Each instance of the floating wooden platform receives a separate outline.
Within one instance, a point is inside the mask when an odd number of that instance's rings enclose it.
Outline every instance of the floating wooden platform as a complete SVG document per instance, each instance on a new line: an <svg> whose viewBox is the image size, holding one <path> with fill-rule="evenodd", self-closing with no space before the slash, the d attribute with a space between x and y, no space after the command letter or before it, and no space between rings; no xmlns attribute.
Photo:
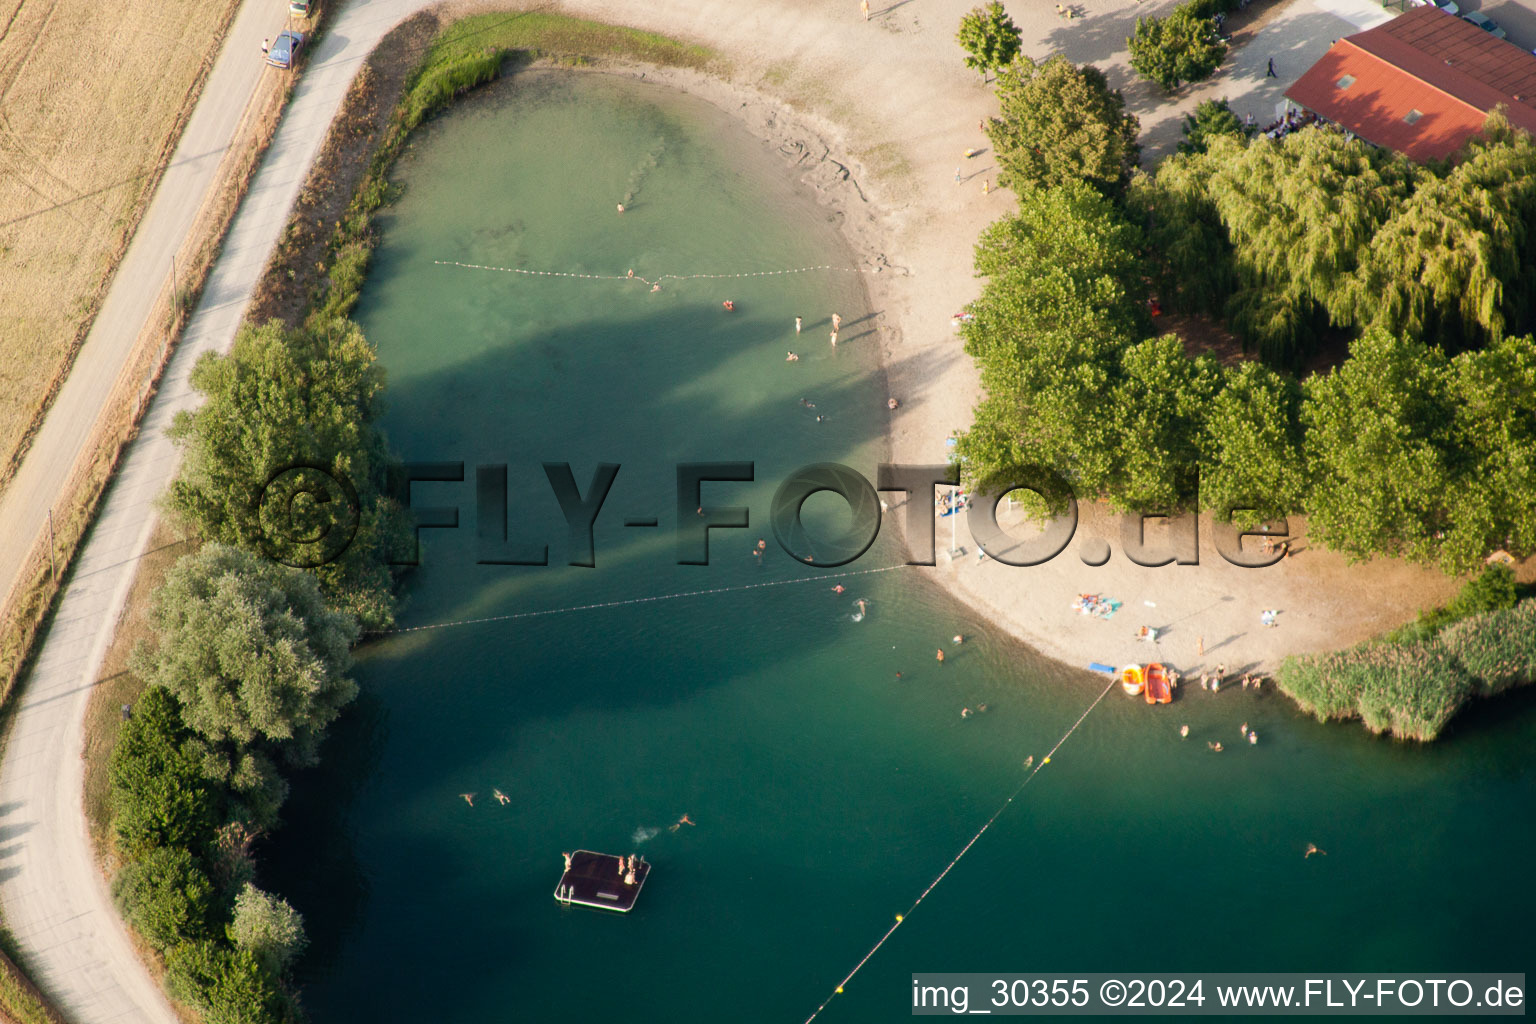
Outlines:
<svg viewBox="0 0 1536 1024"><path fill-rule="evenodd" d="M571 854L571 867L563 873L554 895L562 903L592 907L624 913L632 909L649 873L651 865L642 859L636 860L634 884L626 884L622 857L583 850L578 850Z"/></svg>

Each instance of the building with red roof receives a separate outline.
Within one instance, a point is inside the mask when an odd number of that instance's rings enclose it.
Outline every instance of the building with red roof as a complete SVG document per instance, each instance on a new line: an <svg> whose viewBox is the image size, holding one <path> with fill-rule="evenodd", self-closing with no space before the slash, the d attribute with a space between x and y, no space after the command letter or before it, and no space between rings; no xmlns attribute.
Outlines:
<svg viewBox="0 0 1536 1024"><path fill-rule="evenodd" d="M1341 39L1284 93L1289 99L1372 143L1399 151L1418 162L1447 157L1483 126L1486 115L1501 104L1512 124L1536 135L1536 56L1470 23L1432 6L1412 8L1388 23Z"/></svg>

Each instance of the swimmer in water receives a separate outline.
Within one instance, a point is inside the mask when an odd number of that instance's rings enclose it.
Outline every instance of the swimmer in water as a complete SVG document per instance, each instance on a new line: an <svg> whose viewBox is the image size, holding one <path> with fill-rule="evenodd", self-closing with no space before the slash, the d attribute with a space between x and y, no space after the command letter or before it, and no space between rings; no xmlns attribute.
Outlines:
<svg viewBox="0 0 1536 1024"><path fill-rule="evenodd" d="M897 399L893 397L889 397L887 403L888 409L893 410L897 409L899 404Z"/></svg>
<svg viewBox="0 0 1536 1024"><path fill-rule="evenodd" d="M458 795L467 802L468 806L473 807L474 793L462 793Z"/></svg>
<svg viewBox="0 0 1536 1024"><path fill-rule="evenodd" d="M684 813L677 822L670 826L669 831L676 832L683 825L695 826L695 824L690 818L688 814Z"/></svg>
<svg viewBox="0 0 1536 1024"><path fill-rule="evenodd" d="M856 601L857 613L854 617L854 621L861 621L864 617L866 613L866 602L863 598Z"/></svg>
<svg viewBox="0 0 1536 1024"><path fill-rule="evenodd" d="M801 333L803 320L801 316L795 316L795 330L797 334Z"/></svg>
<svg viewBox="0 0 1536 1024"><path fill-rule="evenodd" d="M963 635L957 633L952 639L953 644L959 645L963 643Z"/></svg>
<svg viewBox="0 0 1536 1024"><path fill-rule="evenodd" d="M968 718L972 713L971 709L968 707L963 707L961 713L961 718Z"/></svg>
<svg viewBox="0 0 1536 1024"><path fill-rule="evenodd" d="M734 304L733 300L728 299L723 301L723 306L726 311L734 311Z"/></svg>
<svg viewBox="0 0 1536 1024"><path fill-rule="evenodd" d="M789 362L798 361L800 357L792 351L787 353L786 360Z"/></svg>
<svg viewBox="0 0 1536 1024"><path fill-rule="evenodd" d="M1189 726L1186 724L1180 726L1180 733L1181 739L1185 739L1189 734Z"/></svg>
<svg viewBox="0 0 1536 1024"><path fill-rule="evenodd" d="M941 648L936 651L936 661L942 664L944 660L944 653Z"/></svg>
<svg viewBox="0 0 1536 1024"><path fill-rule="evenodd" d="M567 873L572 869L572 854L563 851L562 856L564 858L565 870Z"/></svg>
<svg viewBox="0 0 1536 1024"><path fill-rule="evenodd" d="M845 590L845 586L838 584L831 588L833 592L837 594L842 594Z"/></svg>
<svg viewBox="0 0 1536 1024"><path fill-rule="evenodd" d="M1222 752L1223 748L1222 744L1219 742L1208 742L1208 748L1214 752Z"/></svg>
<svg viewBox="0 0 1536 1024"><path fill-rule="evenodd" d="M1327 855L1326 851L1319 848L1314 844L1309 842L1304 855L1304 859L1310 858L1314 854Z"/></svg>
<svg viewBox="0 0 1536 1024"><path fill-rule="evenodd" d="M1256 745L1258 741L1256 731L1250 731L1248 734L1248 740L1251 745Z"/></svg>
<svg viewBox="0 0 1536 1024"><path fill-rule="evenodd" d="M835 313L832 316L832 329L834 333L840 330L842 319L839 314Z"/></svg>
<svg viewBox="0 0 1536 1024"><path fill-rule="evenodd" d="M657 292L661 290L661 285L658 283L652 285L651 292Z"/></svg>
<svg viewBox="0 0 1536 1024"><path fill-rule="evenodd" d="M621 202L617 206L617 212L622 215L625 211L625 206Z"/></svg>
<svg viewBox="0 0 1536 1024"><path fill-rule="evenodd" d="M1033 755L1028 755L1022 764L1026 770L1032 768L1034 761Z"/></svg>
<svg viewBox="0 0 1536 1024"><path fill-rule="evenodd" d="M632 268L627 271L626 277L631 280L634 276L634 272Z"/></svg>
<svg viewBox="0 0 1536 1024"><path fill-rule="evenodd" d="M493 790L493 796L500 804L504 806L510 803L510 798L505 795L498 787Z"/></svg>

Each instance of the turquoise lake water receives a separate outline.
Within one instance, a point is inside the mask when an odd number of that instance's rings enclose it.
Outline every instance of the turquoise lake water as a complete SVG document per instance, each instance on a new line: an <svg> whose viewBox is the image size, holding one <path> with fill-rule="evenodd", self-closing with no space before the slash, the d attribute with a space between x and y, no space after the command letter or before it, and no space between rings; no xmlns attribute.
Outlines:
<svg viewBox="0 0 1536 1024"><path fill-rule="evenodd" d="M504 80L422 132L397 171L405 192L390 214L358 315L391 377L386 430L404 460L465 462L466 482L416 484L414 504L459 508L459 530L425 530L401 625L418 626L705 590L719 593L400 634L363 648L356 671L363 695L331 732L321 768L295 779L284 831L263 850L264 882L304 912L313 944L298 973L317 1024L363 1021L803 1021L1023 779L1023 757L1048 750L1102 690L1103 679L1043 661L904 570L822 581L827 573L895 566L905 559L888 534L846 570L810 571L777 548L767 517L774 488L800 465L838 460L873 478L888 416L873 318L860 277L845 270L645 283L466 270L433 261L640 278L856 266L827 211L795 187L783 161L716 108L664 88L599 75L539 72ZM912 971L1524 971L1532 962L1536 693L1474 707L1434 746L1409 747L1301 717L1282 696L1233 690L1154 709L1114 692L819 1020L869 1023L907 1016ZM713 531L710 566L675 565L675 463L753 460L755 482L707 484L706 502L750 507L750 529ZM559 906L552 897L565 849L643 854L654 866L635 911L626 917ZM507 464L513 537L548 542L551 567L477 565L475 466ZM598 462L622 465L595 529L596 568L575 568L542 462L568 462L584 491ZM806 506L816 536L835 534L848 515L825 494ZM827 341L833 311L845 319L837 349ZM625 528L625 517L657 517L659 528ZM1261 733L1259 746L1239 742L1243 721Z"/></svg>

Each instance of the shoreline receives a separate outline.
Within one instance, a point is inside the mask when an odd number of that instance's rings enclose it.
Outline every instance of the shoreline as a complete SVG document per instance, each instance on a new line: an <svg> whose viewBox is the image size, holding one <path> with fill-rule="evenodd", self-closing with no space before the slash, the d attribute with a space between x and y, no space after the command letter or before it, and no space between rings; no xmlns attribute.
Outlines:
<svg viewBox="0 0 1536 1024"><path fill-rule="evenodd" d="M1121 550L1123 521L1101 505L1080 502L1078 527L1070 546L1044 565L1018 569L975 559L976 545L963 525L957 542L965 554L952 559L936 534L936 565L918 571L973 613L1045 658L1084 672L1090 662L1161 661L1187 674L1224 663L1230 673L1273 673L1283 655L1338 650L1397 626L1452 597L1461 581L1398 559L1375 559L1360 566L1305 542L1304 520L1290 520L1297 556L1263 570L1229 565L1215 549L1210 515L1200 517L1199 565L1140 566L1118 551L1102 566L1085 565L1083 551L1101 541ZM850 155L849 129L759 88L710 72L606 60L590 68L549 68L618 75L678 89L724 111L785 160L785 170L838 217L838 229L859 266L879 271L861 276L880 339L874 369L900 403L885 432L884 457L896 463L945 462L944 440L966 424L980 392L976 372L944 313L939 329L928 325L940 286L955 287L954 244L963 244L967 299L978 289L968 260L975 237L949 228L948 263L927 281L916 269L933 258L909 237L944 217L935 190L906 189ZM1083 616L1070 607L1078 593L1099 593L1122 603L1111 622ZM1169 534L1166 521L1148 519L1145 546L1155 551ZM910 550L903 514L898 507L887 519ZM1161 639L1149 647L1134 636L1143 624L1157 630ZM1263 629L1259 614L1278 608L1279 626ZM979 226L1006 214L1008 206L991 205ZM886 197L903 197L907 201L891 209ZM940 627L935 642L942 644L950 634Z"/></svg>

